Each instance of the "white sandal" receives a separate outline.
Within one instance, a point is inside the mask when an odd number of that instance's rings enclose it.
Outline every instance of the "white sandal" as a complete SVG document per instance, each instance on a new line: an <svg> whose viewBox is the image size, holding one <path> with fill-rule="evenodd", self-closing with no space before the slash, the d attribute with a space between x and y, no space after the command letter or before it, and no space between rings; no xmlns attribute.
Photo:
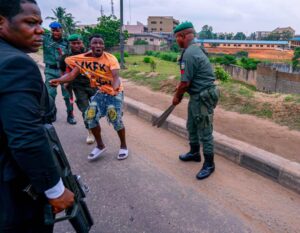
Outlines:
<svg viewBox="0 0 300 233"><path fill-rule="evenodd" d="M88 156L88 160L92 161L95 160L100 156L107 150L105 146L103 149L100 149L97 147L96 146Z"/></svg>
<svg viewBox="0 0 300 233"><path fill-rule="evenodd" d="M129 153L128 149L122 149L122 147L119 151L119 153L117 157L118 160L123 160L127 158L128 157L128 153Z"/></svg>

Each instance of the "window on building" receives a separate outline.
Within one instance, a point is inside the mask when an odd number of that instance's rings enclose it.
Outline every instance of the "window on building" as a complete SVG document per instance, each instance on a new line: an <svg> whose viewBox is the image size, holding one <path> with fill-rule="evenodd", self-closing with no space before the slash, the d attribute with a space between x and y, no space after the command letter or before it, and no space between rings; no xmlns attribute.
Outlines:
<svg viewBox="0 0 300 233"><path fill-rule="evenodd" d="M259 45L256 45L256 47L259 47Z"/></svg>
<svg viewBox="0 0 300 233"><path fill-rule="evenodd" d="M274 47L274 45L271 45L271 47Z"/></svg>
<svg viewBox="0 0 300 233"><path fill-rule="evenodd" d="M241 47L241 44L238 44L238 47Z"/></svg>
<svg viewBox="0 0 300 233"><path fill-rule="evenodd" d="M270 47L270 45L267 45L267 47Z"/></svg>
<svg viewBox="0 0 300 233"><path fill-rule="evenodd" d="M250 44L249 47L252 47L252 44Z"/></svg>
<svg viewBox="0 0 300 233"><path fill-rule="evenodd" d="M150 30L155 31L156 31L156 28L153 28Z"/></svg>
<svg viewBox="0 0 300 233"><path fill-rule="evenodd" d="M151 21L151 24L157 24L157 22L155 21Z"/></svg>
<svg viewBox="0 0 300 233"><path fill-rule="evenodd" d="M162 27L161 29L160 27L160 31L163 31Z"/></svg>
<svg viewBox="0 0 300 233"><path fill-rule="evenodd" d="M155 40L152 38L150 38L150 41L153 42Z"/></svg>
<svg viewBox="0 0 300 233"><path fill-rule="evenodd" d="M231 45L232 44L228 44L229 48Z"/></svg>
<svg viewBox="0 0 300 233"><path fill-rule="evenodd" d="M260 45L260 47L263 47L263 45Z"/></svg>
<svg viewBox="0 0 300 233"><path fill-rule="evenodd" d="M164 22L160 21L160 25L161 24Z"/></svg>
<svg viewBox="0 0 300 233"><path fill-rule="evenodd" d="M248 44L245 44L245 47L248 47Z"/></svg>

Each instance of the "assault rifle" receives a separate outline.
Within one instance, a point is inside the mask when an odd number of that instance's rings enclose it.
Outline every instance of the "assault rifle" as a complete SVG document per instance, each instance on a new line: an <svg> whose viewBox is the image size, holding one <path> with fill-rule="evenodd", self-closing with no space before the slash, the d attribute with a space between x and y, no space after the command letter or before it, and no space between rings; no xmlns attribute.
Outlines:
<svg viewBox="0 0 300 233"><path fill-rule="evenodd" d="M70 166L54 127L50 124L45 124L44 126L50 147L51 147L53 157L57 167L60 175L65 186L67 188L74 193L74 197L75 201L72 207L65 210L65 215L61 217L55 218L52 211L52 208L48 203L45 207L45 224L52 225L56 222L64 221L69 220L71 224L77 233L88 233L91 228L93 224L93 220L84 199L88 190L87 186L83 185L80 179L80 176L73 174Z"/></svg>

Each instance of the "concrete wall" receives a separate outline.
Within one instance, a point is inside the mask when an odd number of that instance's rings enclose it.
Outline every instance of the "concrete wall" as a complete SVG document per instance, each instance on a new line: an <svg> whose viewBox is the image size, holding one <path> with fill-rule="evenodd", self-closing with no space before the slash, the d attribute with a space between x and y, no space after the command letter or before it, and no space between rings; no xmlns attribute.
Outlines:
<svg viewBox="0 0 300 233"><path fill-rule="evenodd" d="M257 89L262 91L269 92L277 92L289 94L300 94L300 74L298 73L289 73L278 71L276 69L266 66L258 66L257 73L257 86L256 84Z"/></svg>
<svg viewBox="0 0 300 233"><path fill-rule="evenodd" d="M162 46L148 45L135 45L133 46L125 45L125 51L126 51L130 54L141 55L146 54L144 53L148 50L157 51L164 51L168 50L168 46L160 47Z"/></svg>
<svg viewBox="0 0 300 233"><path fill-rule="evenodd" d="M300 73L292 73L282 72L271 66L259 65L257 70L247 70L241 67L233 65L228 66L222 66L232 77L235 80L241 81L251 85L256 86L258 90L270 93L275 92L283 93L288 94L300 94Z"/></svg>
<svg viewBox="0 0 300 233"><path fill-rule="evenodd" d="M233 65L228 65L230 66L223 66L224 69L231 75L233 79L241 81L251 85L256 86L256 71L254 70L247 70L241 67Z"/></svg>

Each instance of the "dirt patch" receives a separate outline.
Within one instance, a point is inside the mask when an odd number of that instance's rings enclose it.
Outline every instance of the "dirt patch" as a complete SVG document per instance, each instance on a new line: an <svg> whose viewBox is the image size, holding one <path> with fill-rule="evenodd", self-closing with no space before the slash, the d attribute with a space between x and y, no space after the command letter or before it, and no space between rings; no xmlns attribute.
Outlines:
<svg viewBox="0 0 300 233"><path fill-rule="evenodd" d="M141 73L137 73L137 76L143 76L147 73L143 72L139 72Z"/></svg>
<svg viewBox="0 0 300 233"><path fill-rule="evenodd" d="M258 59L269 60L291 60L293 56L293 51L291 50L279 50L259 49L244 49L230 48L232 49L226 48L206 48L206 50L210 53L219 53L230 54L234 54L240 51L246 51L249 53L249 57Z"/></svg>
<svg viewBox="0 0 300 233"><path fill-rule="evenodd" d="M171 80L167 79L168 80L163 80L161 83L160 87L160 91L167 93L173 93L175 91L178 81L174 80L175 79Z"/></svg>
<svg viewBox="0 0 300 233"><path fill-rule="evenodd" d="M176 76L174 75L170 76L166 79L171 80L175 80L176 78Z"/></svg>
<svg viewBox="0 0 300 233"><path fill-rule="evenodd" d="M151 72L149 73L144 77L150 78L155 77L156 77L160 74L156 72Z"/></svg>

